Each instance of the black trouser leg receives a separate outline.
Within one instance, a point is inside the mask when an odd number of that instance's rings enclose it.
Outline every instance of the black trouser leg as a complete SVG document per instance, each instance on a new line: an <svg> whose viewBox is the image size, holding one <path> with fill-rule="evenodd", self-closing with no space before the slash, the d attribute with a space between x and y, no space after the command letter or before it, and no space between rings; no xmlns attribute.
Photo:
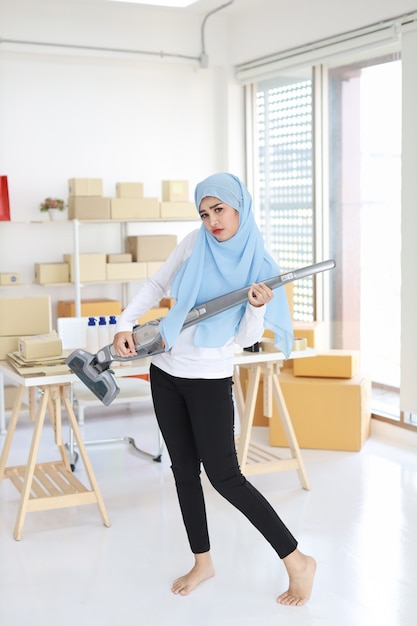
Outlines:
<svg viewBox="0 0 417 626"><path fill-rule="evenodd" d="M245 515L269 542L282 559L297 547L297 542L267 500L243 477L238 464L234 441L234 413L232 393L232 379L183 379L170 376L152 366L151 371L152 390L157 418L170 455L181 508L191 547L194 553L206 551L209 547L205 509L200 480L200 461L202 462L210 482L219 493Z"/></svg>

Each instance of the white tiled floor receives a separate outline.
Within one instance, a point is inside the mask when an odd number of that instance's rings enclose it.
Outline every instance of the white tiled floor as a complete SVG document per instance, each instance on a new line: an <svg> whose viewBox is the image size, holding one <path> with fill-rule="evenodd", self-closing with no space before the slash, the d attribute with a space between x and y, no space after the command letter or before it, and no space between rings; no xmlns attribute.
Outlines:
<svg viewBox="0 0 417 626"><path fill-rule="evenodd" d="M300 549L317 557L318 570L312 599L304 608L280 607L274 599L286 586L285 570L272 550L243 517L219 497L205 480L213 556L217 574L187 597L174 596L170 591L171 580L188 570L192 562L179 513L167 455L158 464L138 455L125 443L87 448L113 526L103 527L96 505L27 514L22 540L17 543L12 536L19 494L7 479L0 486L0 625L9 626L26 624L72 626L134 624L158 626L253 626L265 625L296 626L415 626L417 617L417 435L400 433L393 427L374 422L372 435L360 453L304 450L303 454L312 489L309 493L301 489L295 471L252 477L253 483L265 494L300 541ZM135 406L129 411L117 406L112 417L101 418L99 409L86 414L85 440L123 435L133 436L138 445L155 450L151 405L143 404L140 417ZM31 431L31 425L23 419L16 432L9 465L25 462ZM57 459L49 427L44 433L39 461ZM266 440L265 428L256 428L254 436ZM76 473L83 480L83 467L77 464Z"/></svg>

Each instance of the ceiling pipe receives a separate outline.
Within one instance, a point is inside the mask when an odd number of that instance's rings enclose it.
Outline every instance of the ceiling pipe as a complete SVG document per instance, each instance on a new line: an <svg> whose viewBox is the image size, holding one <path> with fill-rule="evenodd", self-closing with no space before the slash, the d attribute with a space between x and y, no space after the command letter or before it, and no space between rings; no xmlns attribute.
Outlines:
<svg viewBox="0 0 417 626"><path fill-rule="evenodd" d="M200 68L207 68L209 63L208 55L207 55L205 47L205 29L206 23L209 17L210 17L215 13L233 4L234 0L230 0L230 1L214 9L207 14L206 15L202 23L201 30L201 44L202 48L200 58Z"/></svg>

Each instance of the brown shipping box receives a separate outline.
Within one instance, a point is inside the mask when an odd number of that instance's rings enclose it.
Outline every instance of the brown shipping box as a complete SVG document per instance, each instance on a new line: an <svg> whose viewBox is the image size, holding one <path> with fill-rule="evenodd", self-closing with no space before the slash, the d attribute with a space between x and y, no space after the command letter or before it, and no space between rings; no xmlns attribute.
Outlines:
<svg viewBox="0 0 417 626"><path fill-rule="evenodd" d="M371 387L370 377L362 372L349 379L295 377L288 371L279 373L279 381L300 448L354 451L359 451L370 434L371 424L371 411L370 407ZM287 447L287 443L277 411L274 406L274 413L270 421L269 433L271 446Z"/></svg>
<svg viewBox="0 0 417 626"><path fill-rule="evenodd" d="M126 240L127 251L131 253L133 260L137 262L144 261L165 261L177 245L177 237L174 235L142 235L138 236L128 236Z"/></svg>
<svg viewBox="0 0 417 626"><path fill-rule="evenodd" d="M79 254L80 282L89 282L106 281L106 253L90 253L88 254ZM69 263L70 282L74 282L75 279L74 274L74 269L73 254L64 254L64 262Z"/></svg>
<svg viewBox="0 0 417 626"><path fill-rule="evenodd" d="M160 204L160 217L164 219L186 219L197 220L199 219L199 215L194 203L190 201L184 201L172 202L162 201Z"/></svg>
<svg viewBox="0 0 417 626"><path fill-rule="evenodd" d="M147 278L147 263L143 262L132 262L128 263L106 263L106 272L107 280L127 281L130 280L143 280Z"/></svg>
<svg viewBox="0 0 417 626"><path fill-rule="evenodd" d="M137 320L137 324L144 324L149 321L161 318L165 316L169 310L169 307L155 307L150 309Z"/></svg>
<svg viewBox="0 0 417 626"><path fill-rule="evenodd" d="M325 326L323 322L306 322L294 321L293 326L294 336L297 337L307 338L307 347L318 349L325 349Z"/></svg>
<svg viewBox="0 0 417 626"><path fill-rule="evenodd" d="M162 261L156 261L152 262L147 262L147 276L149 277L156 273L162 266L164 262Z"/></svg>
<svg viewBox="0 0 417 626"><path fill-rule="evenodd" d="M158 198L138 198L119 197L115 198L111 198L111 219L117 220L128 219L134 220L137 219L158 219L160 214L159 202Z"/></svg>
<svg viewBox="0 0 417 626"><path fill-rule="evenodd" d="M131 263L132 261L132 255L128 253L115 253L113 254L107 254L106 259L108 264L109 263Z"/></svg>
<svg viewBox="0 0 417 626"><path fill-rule="evenodd" d="M357 374L360 368L360 355L359 351L337 350L330 350L328 351L319 353L315 356L303 359L294 359L293 368L294 376L320 377L335 378L351 378Z"/></svg>
<svg viewBox="0 0 417 626"><path fill-rule="evenodd" d="M51 329L51 301L50 296L45 296L41 297L4 297L0 299L0 336L17 336L41 334L49 333Z"/></svg>
<svg viewBox="0 0 417 626"><path fill-rule="evenodd" d="M34 263L34 274L35 282L39 284L44 284L65 283L69 282L69 267L68 263L59 262L55 263Z"/></svg>
<svg viewBox="0 0 417 626"><path fill-rule="evenodd" d="M20 337L18 343L18 351L25 359L29 360L58 356L62 355L62 342L59 336L55 332L51 333L26 337Z"/></svg>
<svg viewBox="0 0 417 626"><path fill-rule="evenodd" d="M7 354L12 352L16 352L18 349L18 342L19 336L3 336L5 337L0 336L0 360L6 360Z"/></svg>
<svg viewBox="0 0 417 626"><path fill-rule="evenodd" d="M101 178L72 178L68 180L68 191L70 197L74 196L78 196L101 197L103 194L103 182Z"/></svg>
<svg viewBox="0 0 417 626"><path fill-rule="evenodd" d="M122 306L120 301L108 299L86 299L81 301L81 316L86 317L92 316L96 317L101 316L119 315L122 311ZM75 317L75 305L74 301L57 301L57 317Z"/></svg>
<svg viewBox="0 0 417 626"><path fill-rule="evenodd" d="M144 186L142 182L116 182L116 196L119 198L142 198L144 194Z"/></svg>
<svg viewBox="0 0 417 626"><path fill-rule="evenodd" d="M4 385L4 406L5 410L10 410L14 407L18 394L19 390L19 386L15 385Z"/></svg>
<svg viewBox="0 0 417 626"><path fill-rule="evenodd" d="M180 202L189 200L189 182L186 180L162 180L162 202Z"/></svg>
<svg viewBox="0 0 417 626"><path fill-rule="evenodd" d="M0 273L0 285L5 286L11 286L20 284L20 274L18 273Z"/></svg>
<svg viewBox="0 0 417 626"><path fill-rule="evenodd" d="M111 219L111 199L102 197L78 197L70 196L68 202L68 219L91 220L107 220Z"/></svg>

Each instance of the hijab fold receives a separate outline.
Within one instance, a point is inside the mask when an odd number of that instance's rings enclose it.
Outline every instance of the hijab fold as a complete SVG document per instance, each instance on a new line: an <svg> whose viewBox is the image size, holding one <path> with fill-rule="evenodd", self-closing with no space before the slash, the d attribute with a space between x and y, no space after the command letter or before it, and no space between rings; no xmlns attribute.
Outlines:
<svg viewBox="0 0 417 626"><path fill-rule="evenodd" d="M160 329L168 351L172 346L181 329L188 311L195 306L222 295L278 275L280 270L278 265L266 250L262 236L255 222L252 210L252 198L245 186L236 176L228 173L221 173L210 176L198 184L195 190L195 203L198 212L202 198L210 196L217 198L235 209L239 212L239 228L233 237L226 241L218 242L202 224L191 255L180 267L173 279L171 289L171 296L177 301L161 322ZM236 334L247 305L245 303L236 306L205 321L198 323L194 337L194 344L205 347L220 347ZM279 288L274 291L274 298L266 304L265 327L275 332L275 345L288 358L293 346L293 336L292 323L286 296L285 289Z"/></svg>

